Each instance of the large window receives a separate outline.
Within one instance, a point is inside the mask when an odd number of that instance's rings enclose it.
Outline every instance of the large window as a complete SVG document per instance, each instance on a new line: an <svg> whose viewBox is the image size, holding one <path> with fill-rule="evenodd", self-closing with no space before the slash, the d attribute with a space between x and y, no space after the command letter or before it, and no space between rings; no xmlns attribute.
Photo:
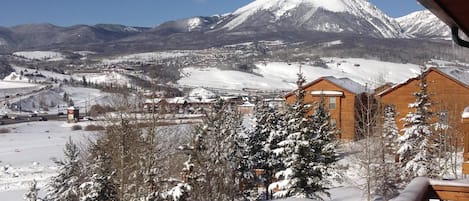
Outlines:
<svg viewBox="0 0 469 201"><path fill-rule="evenodd" d="M336 97L329 97L329 109L332 110L336 109Z"/></svg>

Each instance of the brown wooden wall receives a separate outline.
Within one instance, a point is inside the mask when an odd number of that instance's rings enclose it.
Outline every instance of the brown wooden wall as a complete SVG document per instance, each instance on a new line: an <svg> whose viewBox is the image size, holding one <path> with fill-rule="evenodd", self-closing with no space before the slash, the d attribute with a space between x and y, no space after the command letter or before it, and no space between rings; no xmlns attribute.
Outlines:
<svg viewBox="0 0 469 201"><path fill-rule="evenodd" d="M436 70L430 70L426 76L430 97L432 104L432 112L447 111L451 127L458 131L462 131L461 115L465 107L469 106L469 89L462 85L458 82L447 77ZM410 111L415 112L408 107L408 103L413 103L417 100L413 94L419 90L419 85L420 81L417 79L413 79L408 83L396 88L392 91L380 96L382 105L395 105L397 113L396 120L400 131L403 127L404 122L401 119L406 116ZM436 121L436 117L432 120ZM462 133L458 134L462 136Z"/></svg>
<svg viewBox="0 0 469 201"><path fill-rule="evenodd" d="M340 97L336 97L336 109L332 110L329 110L332 119L336 121L336 126L340 131L339 135L340 139L347 140L354 140L355 136L355 113L354 109L355 103L355 94L349 92L335 85L327 80L323 79L318 82L305 88L306 93L305 98L305 103L315 103L320 100L320 96L316 95L315 96L311 95L311 91L341 91L344 95ZM285 97L288 104L294 104L296 96L293 95ZM329 96L325 96L325 103L327 109L329 105ZM311 110L309 114L310 115L314 112Z"/></svg>

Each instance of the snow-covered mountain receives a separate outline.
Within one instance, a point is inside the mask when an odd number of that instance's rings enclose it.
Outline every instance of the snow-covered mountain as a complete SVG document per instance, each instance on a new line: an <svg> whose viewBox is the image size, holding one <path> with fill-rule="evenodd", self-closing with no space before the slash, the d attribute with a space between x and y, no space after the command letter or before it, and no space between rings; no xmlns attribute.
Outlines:
<svg viewBox="0 0 469 201"><path fill-rule="evenodd" d="M227 17L222 24L224 29L230 31L262 30L275 31L293 30L306 31L315 31L341 33L351 33L365 35L380 38L391 38L402 37L402 31L398 23L392 18L388 16L372 4L365 0L265 0L257 0L237 10Z"/></svg>
<svg viewBox="0 0 469 201"><path fill-rule="evenodd" d="M405 16L396 19L406 34L407 34L413 37L420 38L443 39L447 40L451 39L451 32L449 27L432 13L427 10L422 11L417 11Z"/></svg>

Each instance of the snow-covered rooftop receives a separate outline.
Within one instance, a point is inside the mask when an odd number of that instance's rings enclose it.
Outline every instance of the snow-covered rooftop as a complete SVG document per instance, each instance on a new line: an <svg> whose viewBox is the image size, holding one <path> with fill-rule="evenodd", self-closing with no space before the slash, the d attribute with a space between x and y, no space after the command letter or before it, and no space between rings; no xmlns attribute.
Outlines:
<svg viewBox="0 0 469 201"><path fill-rule="evenodd" d="M449 76L467 85L469 85L469 69L461 67L441 67L437 69Z"/></svg>
<svg viewBox="0 0 469 201"><path fill-rule="evenodd" d="M212 98L216 96L214 93L204 88L198 87L199 88L195 88L190 91L189 94L190 97L195 97L208 98Z"/></svg>
<svg viewBox="0 0 469 201"><path fill-rule="evenodd" d="M332 76L328 76L323 78L347 90L353 93L358 94L363 93L367 91L365 86L362 85L348 78L337 78Z"/></svg>

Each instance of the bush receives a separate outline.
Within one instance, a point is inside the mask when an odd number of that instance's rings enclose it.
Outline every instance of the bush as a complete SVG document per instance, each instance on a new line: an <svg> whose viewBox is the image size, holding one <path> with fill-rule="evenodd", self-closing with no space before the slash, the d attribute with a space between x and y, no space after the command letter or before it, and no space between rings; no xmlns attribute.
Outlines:
<svg viewBox="0 0 469 201"><path fill-rule="evenodd" d="M10 133L11 132L10 129L6 128L0 128L0 133Z"/></svg>
<svg viewBox="0 0 469 201"><path fill-rule="evenodd" d="M104 127L100 125L96 125L90 124L91 125L87 125L84 130L87 131L101 131L106 129Z"/></svg>
<svg viewBox="0 0 469 201"><path fill-rule="evenodd" d="M70 128L73 130L71 131L82 130L82 126L80 125L74 125Z"/></svg>

